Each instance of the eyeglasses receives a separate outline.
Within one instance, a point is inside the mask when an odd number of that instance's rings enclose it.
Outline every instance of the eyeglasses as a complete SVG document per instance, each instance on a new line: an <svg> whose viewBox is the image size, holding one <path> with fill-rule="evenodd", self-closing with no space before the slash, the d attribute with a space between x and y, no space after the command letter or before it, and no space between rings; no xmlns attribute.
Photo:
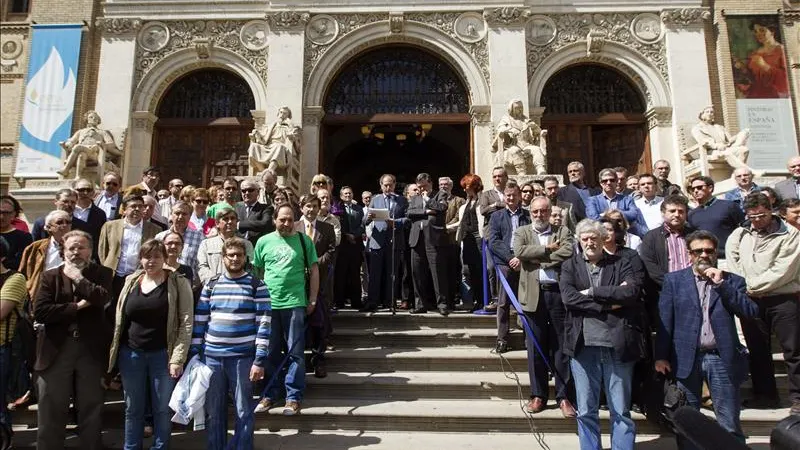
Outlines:
<svg viewBox="0 0 800 450"><path fill-rule="evenodd" d="M118 186L119 184L120 183L114 182L104 182L105 186Z"/></svg>
<svg viewBox="0 0 800 450"><path fill-rule="evenodd" d="M699 248L697 249L690 249L689 251L692 255L697 256L703 255L704 254L711 255L715 255L716 253L716 248Z"/></svg>
<svg viewBox="0 0 800 450"><path fill-rule="evenodd" d="M707 187L707 185L698 185L694 186L692 186L691 185L690 190L698 190L703 189Z"/></svg>
<svg viewBox="0 0 800 450"><path fill-rule="evenodd" d="M224 256L229 259L242 259L245 257L244 253L236 252L238 253L226 253Z"/></svg>
<svg viewBox="0 0 800 450"><path fill-rule="evenodd" d="M748 214L746 217L750 220L757 220L770 216L770 214L766 213L762 213L758 214Z"/></svg>
<svg viewBox="0 0 800 450"><path fill-rule="evenodd" d="M181 189L185 186L180 184L176 184L171 187Z"/></svg>
<svg viewBox="0 0 800 450"><path fill-rule="evenodd" d="M327 182L325 181L316 181L311 184L315 185L320 186L324 185L327 185Z"/></svg>
<svg viewBox="0 0 800 450"><path fill-rule="evenodd" d="M79 188L75 189L75 191L81 193L87 193L92 191L94 189L90 188Z"/></svg>
<svg viewBox="0 0 800 450"><path fill-rule="evenodd" d="M140 210L145 208L145 205L143 204L129 204L131 205L126 205L126 209Z"/></svg>
<svg viewBox="0 0 800 450"><path fill-rule="evenodd" d="M195 199L194 202L200 204L206 204L210 203L209 200L203 199Z"/></svg>
<svg viewBox="0 0 800 450"><path fill-rule="evenodd" d="M223 190L228 191L236 191L237 189L236 187L228 186L223 188L225 189Z"/></svg>
<svg viewBox="0 0 800 450"><path fill-rule="evenodd" d="M602 185L603 184L613 183L617 182L617 179L603 179L600 181Z"/></svg>
<svg viewBox="0 0 800 450"><path fill-rule="evenodd" d="M548 213L548 209L533 209L529 211L532 214L536 213L537 214L543 214L543 215Z"/></svg>
<svg viewBox="0 0 800 450"><path fill-rule="evenodd" d="M59 220L55 220L57 221L53 222L55 225L67 225L72 223L72 221L71 220L61 219Z"/></svg>
<svg viewBox="0 0 800 450"><path fill-rule="evenodd" d="M533 191L528 189L520 191L523 193L533 193Z"/></svg>
<svg viewBox="0 0 800 450"><path fill-rule="evenodd" d="M11 215L15 213L15 211L11 210L6 211L4 210L0 210L0 215Z"/></svg>
<svg viewBox="0 0 800 450"><path fill-rule="evenodd" d="M254 192L258 190L259 189L251 188L243 188L242 187L241 192L246 193Z"/></svg>

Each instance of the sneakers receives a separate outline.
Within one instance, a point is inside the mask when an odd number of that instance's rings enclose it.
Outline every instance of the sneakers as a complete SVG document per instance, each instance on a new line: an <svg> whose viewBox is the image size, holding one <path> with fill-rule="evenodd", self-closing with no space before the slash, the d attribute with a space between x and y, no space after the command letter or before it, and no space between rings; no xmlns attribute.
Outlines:
<svg viewBox="0 0 800 450"><path fill-rule="evenodd" d="M293 416L300 413L301 408L299 402L292 400L287 400L284 407L283 411L283 415L288 416Z"/></svg>
<svg viewBox="0 0 800 450"><path fill-rule="evenodd" d="M272 400L268 398L264 398L259 402L254 411L254 413L259 413L268 411L276 406Z"/></svg>

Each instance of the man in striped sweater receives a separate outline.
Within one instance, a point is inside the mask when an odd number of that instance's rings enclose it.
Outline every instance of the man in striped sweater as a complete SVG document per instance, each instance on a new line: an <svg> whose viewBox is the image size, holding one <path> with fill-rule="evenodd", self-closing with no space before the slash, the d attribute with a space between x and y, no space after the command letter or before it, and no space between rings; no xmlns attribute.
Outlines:
<svg viewBox="0 0 800 450"><path fill-rule="evenodd" d="M237 449L252 449L254 424L253 408L251 404L252 394L252 382L263 379L271 329L271 303L267 286L260 280L244 270L246 260L246 245L243 239L234 237L225 241L222 247L224 273L208 281L203 288L195 313L191 354L199 353L212 372L206 398L208 450L222 450L226 448L227 428L227 393L233 392L236 413L235 441Z"/></svg>

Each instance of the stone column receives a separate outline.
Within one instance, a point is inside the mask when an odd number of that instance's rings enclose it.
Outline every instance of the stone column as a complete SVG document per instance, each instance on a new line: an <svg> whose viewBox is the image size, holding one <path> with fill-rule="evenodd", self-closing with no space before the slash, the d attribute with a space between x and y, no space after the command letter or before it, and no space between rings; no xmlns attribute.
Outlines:
<svg viewBox="0 0 800 450"><path fill-rule="evenodd" d="M704 21L710 18L709 10L701 8L663 10L660 17L666 28L665 40L669 72L669 80L673 103L672 119L673 127L672 139L674 151L670 152L659 149L660 158L669 160L675 175L671 181L681 183L683 179L682 166L680 159L680 130L690 128L697 120L698 113L704 108L712 103L706 48Z"/></svg>
<svg viewBox="0 0 800 450"><path fill-rule="evenodd" d="M672 127L673 123L672 117L673 113L673 108L669 107L651 107L646 113L650 143L651 158L653 163L658 160L663 159L669 160L673 173L679 175L681 171L682 165L679 152L680 144L673 146L673 131ZM652 173L652 166L646 169L650 173ZM673 181L677 182L679 180L675 179Z"/></svg>
<svg viewBox="0 0 800 450"><path fill-rule="evenodd" d="M124 142L120 142L124 132L127 136L126 141L130 142L131 134L128 130L130 118L135 66L136 35L142 24L141 19L97 19L95 24L102 33L96 91L95 108L102 120L102 127L112 132L124 152L123 171L127 173L129 159L137 156L131 155L131 149L141 150L141 147L128 145ZM132 184L139 180L138 174L135 178L124 177L124 184Z"/></svg>
<svg viewBox="0 0 800 450"><path fill-rule="evenodd" d="M491 177L491 172L494 165L495 154L490 151L494 129L491 120L491 105L472 105L470 108L472 130L473 152L474 173L478 174L483 179L485 184Z"/></svg>
<svg viewBox="0 0 800 450"><path fill-rule="evenodd" d="M526 49L525 32L524 28L525 22L530 15L530 10L522 8L490 8L483 11L483 15L488 25L488 40L491 88L491 112L493 120L497 120L505 114L508 102L512 99L519 99L527 104L528 94L527 63L525 59Z"/></svg>
<svg viewBox="0 0 800 450"><path fill-rule="evenodd" d="M156 115L148 111L134 111L131 115L131 123L128 141L129 142L128 149L134 149L125 153L125 160L123 168L123 185L131 185L140 182L142 170L151 164L151 159L154 125L157 119Z"/></svg>
<svg viewBox="0 0 800 450"><path fill-rule="evenodd" d="M272 117L281 106L287 106L292 110L294 123L302 123L302 112L304 88L304 29L311 15L307 12L285 11L267 15L270 24L269 49L266 86L267 90L267 117Z"/></svg>
<svg viewBox="0 0 800 450"><path fill-rule="evenodd" d="M325 113L322 106L310 106L303 108L303 123L301 165L302 170L301 173L300 186L309 186L314 175L319 173L320 143L321 121Z"/></svg>

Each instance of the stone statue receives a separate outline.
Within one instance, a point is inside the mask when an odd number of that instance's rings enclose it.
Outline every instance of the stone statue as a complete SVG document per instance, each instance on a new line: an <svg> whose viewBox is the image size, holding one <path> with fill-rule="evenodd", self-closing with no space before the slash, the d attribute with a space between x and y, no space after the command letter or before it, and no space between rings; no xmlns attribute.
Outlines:
<svg viewBox="0 0 800 450"><path fill-rule="evenodd" d="M541 175L546 174L546 139L547 131L541 129L539 125L526 117L523 113L523 105L521 100L512 100L508 106L508 114L503 116L496 128L497 134L492 144L492 152L496 152L496 165L505 167L509 175Z"/></svg>
<svg viewBox="0 0 800 450"><path fill-rule="evenodd" d="M278 119L270 124L255 128L249 135L251 143L248 149L248 159L251 176L268 169L279 175L285 175L290 165L298 157L302 129L291 122L292 114L288 107L284 106L278 110Z"/></svg>
<svg viewBox="0 0 800 450"><path fill-rule="evenodd" d="M110 131L99 128L101 119L98 113L93 110L85 114L86 127L76 131L68 140L58 143L66 151L66 159L61 170L57 171L60 176L66 178L74 167L74 179L86 178L100 180L106 171L118 171L119 167L114 161L118 162L122 154ZM90 166L98 166L97 173L91 175L86 173Z"/></svg>
<svg viewBox="0 0 800 450"><path fill-rule="evenodd" d="M708 158L709 161L717 161L723 159L734 169L742 168L746 168L750 169L746 163L748 158L749 151L746 145L750 135L750 129L745 129L733 136L721 125L715 124L714 119L714 108L710 106L703 109L698 116L700 120L691 130L692 135L698 144L709 151Z"/></svg>

